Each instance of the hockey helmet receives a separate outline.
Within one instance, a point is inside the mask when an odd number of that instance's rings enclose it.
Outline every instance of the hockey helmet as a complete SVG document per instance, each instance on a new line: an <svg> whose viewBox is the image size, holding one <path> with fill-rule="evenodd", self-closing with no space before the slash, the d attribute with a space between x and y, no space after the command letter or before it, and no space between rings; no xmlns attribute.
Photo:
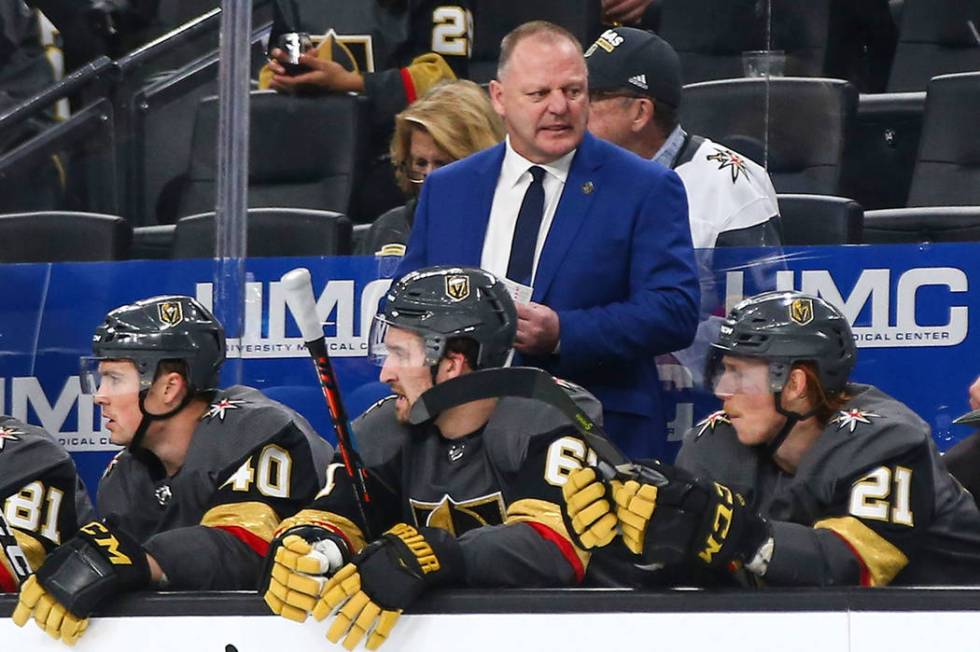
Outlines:
<svg viewBox="0 0 980 652"><path fill-rule="evenodd" d="M771 291L740 301L721 325L718 339L711 347L705 378L712 382L720 376L722 355L756 358L768 361L768 389L774 393L782 391L794 362L813 361L824 391L832 397L844 389L856 359L856 348L850 326L846 318L839 310L824 299L795 291Z"/></svg>
<svg viewBox="0 0 980 652"><path fill-rule="evenodd" d="M437 364L445 352L447 341L452 338L468 338L478 343L477 368L504 366L507 362L516 332L517 316L515 306L507 289L494 275L481 269L444 266L436 266L409 273L393 284L386 295L383 311L377 314L372 324L368 355L379 365L383 364L388 352L385 343L387 328L394 327L414 332L423 338L425 350L425 365L430 366Z"/></svg>
<svg viewBox="0 0 980 652"><path fill-rule="evenodd" d="M133 361L139 373L141 391L148 389L153 382L159 362L165 360L182 360L187 366L187 380L192 392L207 391L217 387L219 370L225 358L225 337L223 328L208 309L192 297L176 295L153 297L117 308L109 312L93 336L93 357L82 358L83 391L94 394L98 387L98 362L105 360L123 359Z"/></svg>

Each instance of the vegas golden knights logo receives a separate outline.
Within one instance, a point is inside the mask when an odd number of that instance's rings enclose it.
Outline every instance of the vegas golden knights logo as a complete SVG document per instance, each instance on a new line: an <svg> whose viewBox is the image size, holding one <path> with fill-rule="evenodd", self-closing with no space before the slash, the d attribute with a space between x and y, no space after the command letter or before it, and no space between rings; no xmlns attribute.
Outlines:
<svg viewBox="0 0 980 652"><path fill-rule="evenodd" d="M183 318L182 309L182 304L178 302L163 302L158 305L158 312L161 321L168 326L172 327L177 325L182 322Z"/></svg>
<svg viewBox="0 0 980 652"><path fill-rule="evenodd" d="M445 292L448 297L455 301L461 301L467 298L470 294L470 285L468 276L460 275L447 276L445 280Z"/></svg>
<svg viewBox="0 0 980 652"><path fill-rule="evenodd" d="M792 321L802 326L810 323L813 319L813 307L811 299L794 299L790 306L790 317Z"/></svg>
<svg viewBox="0 0 980 652"><path fill-rule="evenodd" d="M437 502L429 502L409 499L416 527L437 527L447 531L457 537L470 530L487 525L498 525L503 522L506 511L501 492L491 494L464 501L457 502L447 495Z"/></svg>

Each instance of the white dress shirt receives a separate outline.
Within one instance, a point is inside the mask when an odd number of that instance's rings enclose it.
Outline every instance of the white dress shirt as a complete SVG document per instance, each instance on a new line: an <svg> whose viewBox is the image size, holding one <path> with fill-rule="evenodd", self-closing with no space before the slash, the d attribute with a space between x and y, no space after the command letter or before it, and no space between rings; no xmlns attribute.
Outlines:
<svg viewBox="0 0 980 652"><path fill-rule="evenodd" d="M494 195L481 258L481 267L500 277L506 276L517 218L526 191L533 180L528 168L537 165L546 171L542 183L545 197L544 211L537 238L532 270L532 286L535 277L538 261L556 211L567 177L575 150L547 164L534 164L519 154L511 147L509 136L506 141L505 153Z"/></svg>

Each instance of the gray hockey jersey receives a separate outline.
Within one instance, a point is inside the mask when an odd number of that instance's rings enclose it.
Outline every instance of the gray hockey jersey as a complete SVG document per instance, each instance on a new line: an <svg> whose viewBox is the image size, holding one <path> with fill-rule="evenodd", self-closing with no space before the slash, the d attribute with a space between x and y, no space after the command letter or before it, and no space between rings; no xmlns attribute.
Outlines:
<svg viewBox="0 0 980 652"><path fill-rule="evenodd" d="M360 454L368 474L368 489L371 494L370 523L364 523L357 514L351 482L338 458L328 471L326 485L310 507L285 522L282 529L303 523L314 523L340 534L355 552L365 544L367 528L374 537L399 522L442 528L458 536L466 565L466 582L472 586L564 586L582 581L590 554L573 546L560 512L561 488L571 470L595 459L566 417L554 408L537 401L509 397L500 399L488 422L480 430L460 439L445 439L433 424L411 427L396 421L393 396L376 404L353 423ZM602 417L599 402L580 387L565 383L567 391L594 420Z"/></svg>
<svg viewBox="0 0 980 652"><path fill-rule="evenodd" d="M714 413L687 433L676 464L704 478L718 481L744 493L773 524L774 540L773 556L763 580L768 583L799 585L976 584L980 579L980 514L970 495L947 473L924 421L903 404L870 385L848 385L848 393L853 397L829 423L815 444L804 454L794 475L787 475L758 450L741 445L724 413Z"/></svg>
<svg viewBox="0 0 980 652"><path fill-rule="evenodd" d="M160 565L172 589L247 589L256 587L262 562L278 522L311 501L322 485L323 473L332 456L332 447L296 412L249 387L237 386L217 392L195 431L182 467L169 478L153 454L122 451L110 464L101 480L97 500L99 511L139 540Z"/></svg>
<svg viewBox="0 0 980 652"><path fill-rule="evenodd" d="M0 415L0 501L6 520L32 567L36 569L50 550L74 535L79 526L94 517L91 503L70 456L63 446L42 428L25 424L9 416Z"/></svg>

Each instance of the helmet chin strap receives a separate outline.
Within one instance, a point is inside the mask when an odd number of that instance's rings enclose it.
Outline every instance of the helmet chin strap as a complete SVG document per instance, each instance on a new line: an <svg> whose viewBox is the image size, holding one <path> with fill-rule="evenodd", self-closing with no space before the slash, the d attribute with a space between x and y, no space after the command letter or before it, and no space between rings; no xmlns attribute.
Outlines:
<svg viewBox="0 0 980 652"><path fill-rule="evenodd" d="M152 452L143 447L143 442L147 431L150 425L154 421L159 421L167 419L175 415L181 411L190 403L193 398L194 393L188 390L177 406L170 411L163 414L153 414L147 411L145 407L145 402L149 389L141 390L139 394L139 406L142 417L139 425L128 447L131 453L138 457L145 459L145 454L150 454Z"/></svg>
<svg viewBox="0 0 980 652"><path fill-rule="evenodd" d="M781 405L782 389L773 393L774 407L778 413L786 417L786 421L774 438L764 445L765 450L769 458L773 458L778 450L792 430L799 422L807 419L815 415L817 411L816 408L807 412L802 414L788 410Z"/></svg>

